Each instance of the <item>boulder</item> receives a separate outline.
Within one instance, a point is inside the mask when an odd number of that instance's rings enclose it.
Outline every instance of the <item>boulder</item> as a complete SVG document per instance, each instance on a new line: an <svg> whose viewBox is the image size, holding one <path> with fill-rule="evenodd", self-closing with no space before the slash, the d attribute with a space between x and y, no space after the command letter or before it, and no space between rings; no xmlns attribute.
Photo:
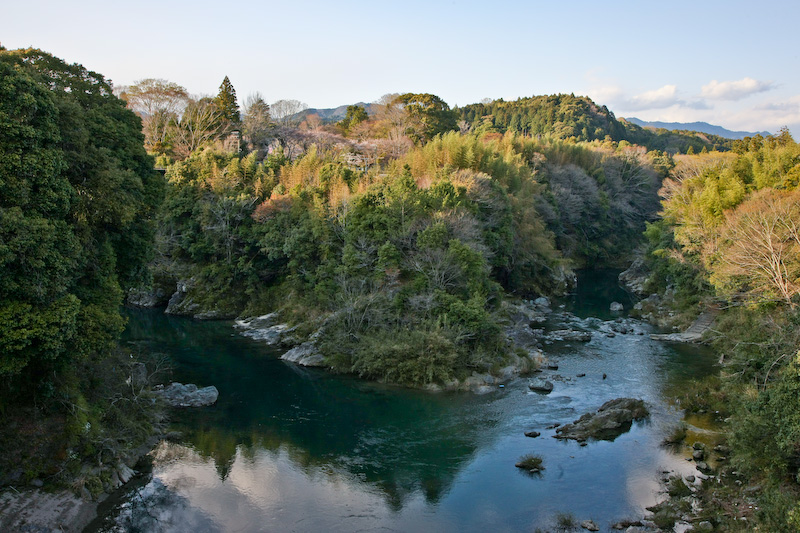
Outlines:
<svg viewBox="0 0 800 533"><path fill-rule="evenodd" d="M541 435L541 433L537 431L527 431L524 433L526 437L535 438Z"/></svg>
<svg viewBox="0 0 800 533"><path fill-rule="evenodd" d="M326 366L325 360L323 356L319 351L313 342L306 342L289 350L282 355L281 359L303 366L312 367L321 367Z"/></svg>
<svg viewBox="0 0 800 533"><path fill-rule="evenodd" d="M630 398L620 398L604 403L595 413L586 413L572 423L557 428L555 437L561 439L571 439L581 441L589 439L604 440L613 440L621 434L629 430L634 420L640 420L650 415L643 400Z"/></svg>
<svg viewBox="0 0 800 533"><path fill-rule="evenodd" d="M541 378L535 378L528 383L530 390L537 392L548 393L552 392L554 386L552 382L545 380Z"/></svg>
<svg viewBox="0 0 800 533"><path fill-rule="evenodd" d="M188 384L172 383L167 387L154 390L167 404L173 407L199 407L211 405L217 402L219 393L215 386L200 388L193 384Z"/></svg>
<svg viewBox="0 0 800 533"><path fill-rule="evenodd" d="M599 528L596 523L591 520L585 520L581 522L581 527L589 531L599 531Z"/></svg>
<svg viewBox="0 0 800 533"><path fill-rule="evenodd" d="M265 343L271 345L275 345L284 343L284 337L295 330L284 323L277 323L278 319L277 313L270 313L265 315L243 319L235 320L234 327L241 330L242 335Z"/></svg>
<svg viewBox="0 0 800 533"><path fill-rule="evenodd" d="M619 312L623 311L624 307L622 303L616 302L612 302L609 307L610 311L615 312Z"/></svg>

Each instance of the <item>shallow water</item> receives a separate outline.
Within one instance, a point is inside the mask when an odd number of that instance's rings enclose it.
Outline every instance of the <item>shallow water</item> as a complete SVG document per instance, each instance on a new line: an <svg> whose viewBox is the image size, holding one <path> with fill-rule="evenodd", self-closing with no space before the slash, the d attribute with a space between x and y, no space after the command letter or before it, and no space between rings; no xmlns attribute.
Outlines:
<svg viewBox="0 0 800 533"><path fill-rule="evenodd" d="M488 531L524 531L551 527L558 513L571 513L577 520L593 519L603 530L619 519L641 516L659 497L658 477L662 471L688 472L693 468L684 458L661 447L660 442L681 419L670 399L687 379L712 372L714 357L699 347L669 345L649 339L647 325L626 319L635 333L610 337L602 333L617 316L607 311L611 300L630 308L631 300L614 282L615 272L594 272L579 278L580 289L544 326L558 330L565 324L595 331L590 343L547 343L545 352L560 368L542 375L556 384L549 396L530 392L523 377L483 397L467 393L429 393L379 385L296 366L277 359L280 352L237 334L229 322L208 323L167 317L156 311L130 311L126 340L168 354L174 361L173 380L218 386L220 398L214 407L176 412L175 427L184 433L180 443L162 443L154 452L153 473L117 500L91 529L110 531ZM612 441L590 442L586 447L553 439L551 425L567 423L608 400L622 396L644 398L651 406L651 418ZM527 452L543 456L545 471L532 477L513 466ZM534 439L523 436L528 429L543 433Z"/></svg>

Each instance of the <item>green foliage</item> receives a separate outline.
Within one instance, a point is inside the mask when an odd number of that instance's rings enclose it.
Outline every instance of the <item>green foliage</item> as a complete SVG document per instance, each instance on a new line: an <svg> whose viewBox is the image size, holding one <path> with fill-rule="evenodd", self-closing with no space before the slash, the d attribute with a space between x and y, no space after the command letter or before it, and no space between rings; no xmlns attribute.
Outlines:
<svg viewBox="0 0 800 533"><path fill-rule="evenodd" d="M233 125L237 125L240 121L239 107L237 101L236 92L228 77L225 76L219 88L219 92L215 98L214 103L224 119Z"/></svg>
<svg viewBox="0 0 800 533"><path fill-rule="evenodd" d="M353 127L369 119L369 117L365 108L358 105L349 105L346 110L346 114L343 120L338 123L346 132Z"/></svg>
<svg viewBox="0 0 800 533"><path fill-rule="evenodd" d="M457 129L456 124L456 112L450 109L447 103L442 100L437 96L427 93L416 94L412 93L406 93L396 97L392 105L401 105L410 120L405 132L415 143L424 142L433 139L436 135Z"/></svg>
<svg viewBox="0 0 800 533"><path fill-rule="evenodd" d="M460 118L470 125L472 130L480 133L497 132L502 134L508 132L530 137L547 136L556 139L580 141L622 141L645 146L649 150L656 150L671 153L685 153L690 149L697 153L702 150L725 149L731 145L732 141L716 136L691 132L673 132L662 129L656 130L643 128L623 120L618 120L606 106L599 106L587 97L577 97L573 95L559 94L553 95L527 97L508 102L500 99L488 103L472 104L459 109Z"/></svg>

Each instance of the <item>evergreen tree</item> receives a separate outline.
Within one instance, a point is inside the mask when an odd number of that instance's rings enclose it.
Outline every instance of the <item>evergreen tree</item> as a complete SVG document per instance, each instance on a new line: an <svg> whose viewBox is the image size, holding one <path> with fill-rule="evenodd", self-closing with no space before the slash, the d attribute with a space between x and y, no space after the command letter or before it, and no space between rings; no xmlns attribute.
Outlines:
<svg viewBox="0 0 800 533"><path fill-rule="evenodd" d="M218 94L214 100L215 105L217 106L224 118L232 124L238 124L240 121L239 107L237 101L236 92L228 77L226 75L220 86Z"/></svg>

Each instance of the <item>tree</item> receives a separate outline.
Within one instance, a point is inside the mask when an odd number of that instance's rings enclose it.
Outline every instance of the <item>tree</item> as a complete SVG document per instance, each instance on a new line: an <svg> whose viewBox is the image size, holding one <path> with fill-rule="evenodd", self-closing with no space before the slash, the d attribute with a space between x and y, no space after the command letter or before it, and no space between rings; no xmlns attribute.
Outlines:
<svg viewBox="0 0 800 533"><path fill-rule="evenodd" d="M195 100L190 100L179 121L175 122L174 133L174 147L176 154L183 158L187 157L194 151L211 141L219 137L225 130L225 120L222 113L212 100L206 97Z"/></svg>
<svg viewBox="0 0 800 533"><path fill-rule="evenodd" d="M248 95L245 101L244 110L244 116L242 122L242 133L251 150L261 150L266 146L271 136L271 126L270 107L263 98L259 92Z"/></svg>
<svg viewBox="0 0 800 533"><path fill-rule="evenodd" d="M347 107L346 116L339 124L345 131L349 131L353 127L364 121L368 120L369 117L365 108L357 105L351 105Z"/></svg>
<svg viewBox="0 0 800 533"><path fill-rule="evenodd" d="M308 108L307 104L304 103L297 100L279 100L272 104L271 109L272 116L279 125L284 126L296 126L301 121L300 113Z"/></svg>
<svg viewBox="0 0 800 533"><path fill-rule="evenodd" d="M166 151L170 125L179 117L189 102L189 95L185 88L175 83L160 79L148 78L137 82L121 91L120 97L127 102L128 106L141 117L143 124L143 132L145 136L145 148L150 152L162 152Z"/></svg>
<svg viewBox="0 0 800 533"><path fill-rule="evenodd" d="M215 98L214 102L222 118L234 126L238 125L240 121L240 114L235 89L226 75L220 86L218 94Z"/></svg>
<svg viewBox="0 0 800 533"><path fill-rule="evenodd" d="M717 259L712 262L712 283L724 292L741 291L757 298L779 298L791 307L795 306L794 297L800 293L800 191L785 192L765 188L727 215Z"/></svg>
<svg viewBox="0 0 800 533"><path fill-rule="evenodd" d="M442 100L438 96L427 93L418 94L412 93L407 93L396 97L392 103L402 108L410 120L406 127L406 134L415 142L426 142L438 134L458 129L456 123L457 114Z"/></svg>
<svg viewBox="0 0 800 533"><path fill-rule="evenodd" d="M75 370L75 365L91 357L104 358L124 325L119 312L123 289L142 280L150 252L155 213L163 194L163 179L153 171L153 161L144 151L141 120L115 95L104 77L77 64L70 64L39 50L0 51L0 153L0 273L0 376L7 378L0 386L0 405L8 395L29 396L36 394L40 384Z"/></svg>

